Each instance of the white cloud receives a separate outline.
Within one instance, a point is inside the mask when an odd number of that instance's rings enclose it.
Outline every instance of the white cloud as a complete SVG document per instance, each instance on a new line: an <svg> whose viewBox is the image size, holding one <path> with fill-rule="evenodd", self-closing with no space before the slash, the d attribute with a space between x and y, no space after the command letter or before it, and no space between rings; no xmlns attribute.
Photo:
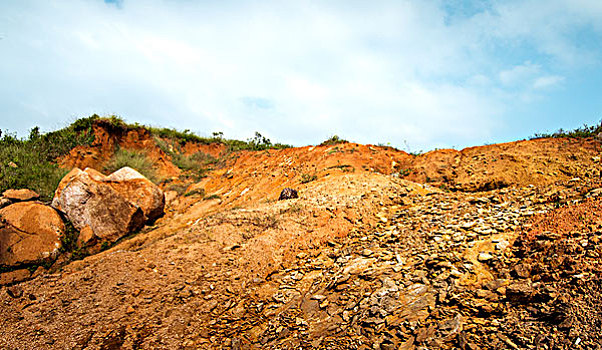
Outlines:
<svg viewBox="0 0 602 350"><path fill-rule="evenodd" d="M566 75L556 71L583 61L593 62L598 56L570 40L571 30L587 24L600 28L595 19L602 19L597 3L581 0L579 4L560 1L505 2L469 17L449 22L440 1L324 2L192 2L125 0L116 6L98 1L70 0L58 2L3 2L0 6L0 54L3 58L0 80L12 83L0 85L0 105L21 121L2 120L2 127L25 128L38 124L51 129L59 118L64 120L92 113L117 113L132 121L189 129L205 133L222 129L228 137L247 138L257 129L274 140L298 144L317 143L335 132L361 142L390 142L400 147L406 139L415 149L485 142L499 128L509 100L532 89L539 90L561 83ZM516 57L502 57L506 49L517 51Z"/></svg>
<svg viewBox="0 0 602 350"><path fill-rule="evenodd" d="M502 84L511 86L513 85L524 84L528 80L532 80L534 76L535 76L541 72L541 66L530 62L525 63L520 65L515 66L510 69L499 72L499 78Z"/></svg>
<svg viewBox="0 0 602 350"><path fill-rule="evenodd" d="M560 76L552 75L548 76L543 76L536 79L533 84L533 88L536 89L544 89L559 85L560 83L564 81L564 77Z"/></svg>

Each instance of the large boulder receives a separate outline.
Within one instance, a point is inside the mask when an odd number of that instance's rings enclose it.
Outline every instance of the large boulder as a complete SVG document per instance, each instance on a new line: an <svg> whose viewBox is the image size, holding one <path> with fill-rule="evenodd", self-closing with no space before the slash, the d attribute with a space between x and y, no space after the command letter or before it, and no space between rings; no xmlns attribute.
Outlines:
<svg viewBox="0 0 602 350"><path fill-rule="evenodd" d="M0 266L11 267L27 264L40 263L53 259L57 256L61 247L61 237L65 231L65 226L59 214L52 208L37 202L19 202L0 209Z"/></svg>
<svg viewBox="0 0 602 350"><path fill-rule="evenodd" d="M90 241L97 237L103 241L113 242L129 233L142 227L145 221L144 213L139 207L131 203L108 183L107 177L93 169L87 168L83 171L75 167L60 182L52 202L52 206L64 213L78 230L91 233L86 241Z"/></svg>
<svg viewBox="0 0 602 350"><path fill-rule="evenodd" d="M104 241L112 242L142 227L144 223L157 218L163 214L164 206L164 194L157 186L133 169L125 167L108 176L102 174L95 170L87 168L83 171L76 167L62 179L56 191L52 202L52 206L63 212L80 232L80 243L86 243L98 238Z"/></svg>
<svg viewBox="0 0 602 350"><path fill-rule="evenodd" d="M162 191L159 187L135 170L129 167L124 167L107 176L107 180L110 180L109 184L131 203L141 208L148 221L153 221L164 214L165 197Z"/></svg>

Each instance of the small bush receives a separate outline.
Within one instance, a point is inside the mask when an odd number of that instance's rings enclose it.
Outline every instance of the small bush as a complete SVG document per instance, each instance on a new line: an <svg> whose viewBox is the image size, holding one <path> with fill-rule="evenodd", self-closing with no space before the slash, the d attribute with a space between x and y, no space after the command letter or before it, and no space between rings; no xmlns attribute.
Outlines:
<svg viewBox="0 0 602 350"><path fill-rule="evenodd" d="M131 151L123 149L118 149L103 169L106 173L111 173L126 166L130 167L136 170L148 179L155 183L160 182L153 168L153 164L145 151Z"/></svg>
<svg viewBox="0 0 602 350"><path fill-rule="evenodd" d="M602 132L602 121L600 121L598 125L594 125L590 126L586 124L582 127L567 131L563 130L562 128L555 132L551 134L547 133L537 133L530 137L530 139L549 138L579 138L592 137L597 135Z"/></svg>
<svg viewBox="0 0 602 350"><path fill-rule="evenodd" d="M404 168L399 171L399 176L401 177L405 177L410 175L410 169Z"/></svg>
<svg viewBox="0 0 602 350"><path fill-rule="evenodd" d="M341 138L337 135L333 135L333 136L326 140L321 143L320 146L327 146L340 144L344 143L348 143L348 141Z"/></svg>
<svg viewBox="0 0 602 350"><path fill-rule="evenodd" d="M220 196L216 194L213 194L203 198L203 200L210 200L217 199L221 199L221 196Z"/></svg>

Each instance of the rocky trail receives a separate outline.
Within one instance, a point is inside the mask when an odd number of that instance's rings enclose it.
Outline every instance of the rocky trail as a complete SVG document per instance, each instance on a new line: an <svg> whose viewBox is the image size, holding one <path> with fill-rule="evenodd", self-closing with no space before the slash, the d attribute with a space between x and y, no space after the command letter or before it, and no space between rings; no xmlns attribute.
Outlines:
<svg viewBox="0 0 602 350"><path fill-rule="evenodd" d="M601 264L602 214L599 142L587 139L580 143L570 140L537 140L461 151L433 153L414 160L402 152L354 144L244 153L190 187L191 196L166 192L165 215L136 234L125 237L109 249L54 269L38 269L29 280L5 285L0 292L0 349L393 349L593 349L602 347ZM278 195L284 186L298 189L299 198L277 201ZM302 174L316 174L314 181L300 181ZM206 199L191 191L202 188ZM87 152L79 149L78 159Z"/></svg>

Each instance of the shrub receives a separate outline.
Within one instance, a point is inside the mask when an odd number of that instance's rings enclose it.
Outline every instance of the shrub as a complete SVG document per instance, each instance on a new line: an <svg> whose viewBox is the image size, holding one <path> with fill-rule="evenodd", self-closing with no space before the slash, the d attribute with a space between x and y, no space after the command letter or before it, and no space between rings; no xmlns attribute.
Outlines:
<svg viewBox="0 0 602 350"><path fill-rule="evenodd" d="M582 138L595 136L602 132L602 121L600 121L598 125L594 125L590 126L586 124L579 128L573 130L567 131L563 130L562 128L555 132L551 134L547 133L537 133L530 137L530 139L549 138Z"/></svg>
<svg viewBox="0 0 602 350"><path fill-rule="evenodd" d="M333 135L333 136L326 140L321 143L320 146L327 146L340 144L344 143L348 143L348 141L341 138L337 135Z"/></svg>
<svg viewBox="0 0 602 350"><path fill-rule="evenodd" d="M410 169L404 168L399 171L399 176L401 177L405 177L410 175Z"/></svg>

